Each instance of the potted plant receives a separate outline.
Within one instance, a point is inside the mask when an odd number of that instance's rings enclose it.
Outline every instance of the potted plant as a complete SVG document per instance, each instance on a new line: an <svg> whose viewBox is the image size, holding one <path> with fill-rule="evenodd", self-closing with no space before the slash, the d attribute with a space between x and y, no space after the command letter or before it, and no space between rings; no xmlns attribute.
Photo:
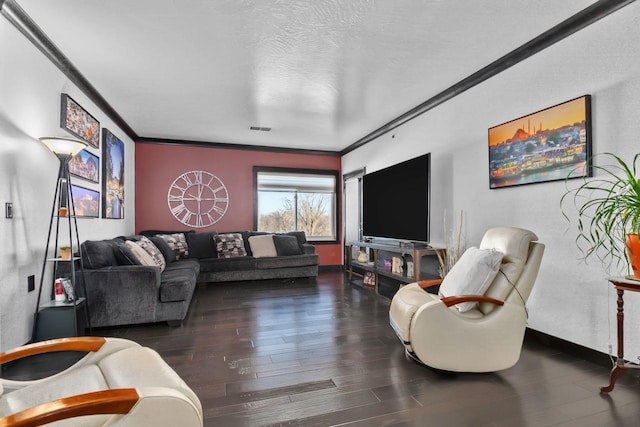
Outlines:
<svg viewBox="0 0 640 427"><path fill-rule="evenodd" d="M68 246L61 246L59 249L60 258L64 260L70 260L71 258L71 248Z"/></svg>
<svg viewBox="0 0 640 427"><path fill-rule="evenodd" d="M592 166L598 176L594 178L585 178L581 185L566 192L561 199L561 206L564 216L569 219L574 207L577 211L577 220L578 234L576 241L584 256L585 260L594 255L608 267L614 264L618 267L631 266L634 275L629 277L640 281L640 244L637 239L640 228L640 188L639 167L640 153L636 154L629 164L617 155L610 153L604 153L600 156L610 158L613 164L608 166Z"/></svg>

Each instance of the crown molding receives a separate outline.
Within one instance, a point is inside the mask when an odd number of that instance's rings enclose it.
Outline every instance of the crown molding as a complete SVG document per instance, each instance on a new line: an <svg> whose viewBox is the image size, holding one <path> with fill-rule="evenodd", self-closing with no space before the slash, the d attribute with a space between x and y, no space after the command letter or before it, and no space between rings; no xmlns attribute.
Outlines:
<svg viewBox="0 0 640 427"><path fill-rule="evenodd" d="M217 142L196 141L190 140L172 139L145 137L136 137L135 143L189 146L212 148L240 150L284 153L293 154L318 155L341 157L341 153L337 151L319 150L314 150L278 147L240 144Z"/></svg>
<svg viewBox="0 0 640 427"><path fill-rule="evenodd" d="M593 4L493 62L431 98L387 123L340 151L341 156L347 154L428 111L436 107L494 76L543 50L625 6L634 2L636 0L600 0Z"/></svg>
<svg viewBox="0 0 640 427"><path fill-rule="evenodd" d="M0 0L0 13L12 24L37 48L73 83L101 110L125 133L134 140L138 137L135 132L97 90L71 62L21 7L17 3L15 0Z"/></svg>

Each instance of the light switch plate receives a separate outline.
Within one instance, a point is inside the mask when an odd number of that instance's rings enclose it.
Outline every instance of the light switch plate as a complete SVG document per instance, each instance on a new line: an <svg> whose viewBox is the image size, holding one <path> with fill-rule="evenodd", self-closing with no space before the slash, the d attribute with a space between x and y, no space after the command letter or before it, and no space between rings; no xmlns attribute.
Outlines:
<svg viewBox="0 0 640 427"><path fill-rule="evenodd" d="M13 217L13 204L10 202L6 202L5 205L5 218L10 219L14 218Z"/></svg>

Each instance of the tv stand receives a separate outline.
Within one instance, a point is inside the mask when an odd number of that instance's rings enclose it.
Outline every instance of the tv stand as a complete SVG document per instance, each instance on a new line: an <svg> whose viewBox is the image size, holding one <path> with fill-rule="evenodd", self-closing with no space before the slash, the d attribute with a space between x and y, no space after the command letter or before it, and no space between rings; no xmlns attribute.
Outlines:
<svg viewBox="0 0 640 427"><path fill-rule="evenodd" d="M349 282L356 286L368 288L385 297L391 299L401 284L411 283L422 280L439 278L439 271L438 254L444 258L447 251L443 248L438 248L423 244L415 244L406 242L389 240L382 242L359 241L349 243L347 252L346 263ZM402 259L402 272L393 272L386 261L391 261L394 257ZM358 261L358 254L364 249L367 254L367 262ZM365 277L373 279L373 285L365 285ZM409 263L413 264L413 272L410 271Z"/></svg>

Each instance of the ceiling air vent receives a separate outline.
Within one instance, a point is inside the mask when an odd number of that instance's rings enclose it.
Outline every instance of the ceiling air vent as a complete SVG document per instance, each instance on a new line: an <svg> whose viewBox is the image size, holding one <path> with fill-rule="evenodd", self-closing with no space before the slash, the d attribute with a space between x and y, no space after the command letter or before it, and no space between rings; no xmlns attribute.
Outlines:
<svg viewBox="0 0 640 427"><path fill-rule="evenodd" d="M271 131L272 128L270 127L264 127L252 126L251 125L250 130L257 131L262 131L267 132Z"/></svg>

